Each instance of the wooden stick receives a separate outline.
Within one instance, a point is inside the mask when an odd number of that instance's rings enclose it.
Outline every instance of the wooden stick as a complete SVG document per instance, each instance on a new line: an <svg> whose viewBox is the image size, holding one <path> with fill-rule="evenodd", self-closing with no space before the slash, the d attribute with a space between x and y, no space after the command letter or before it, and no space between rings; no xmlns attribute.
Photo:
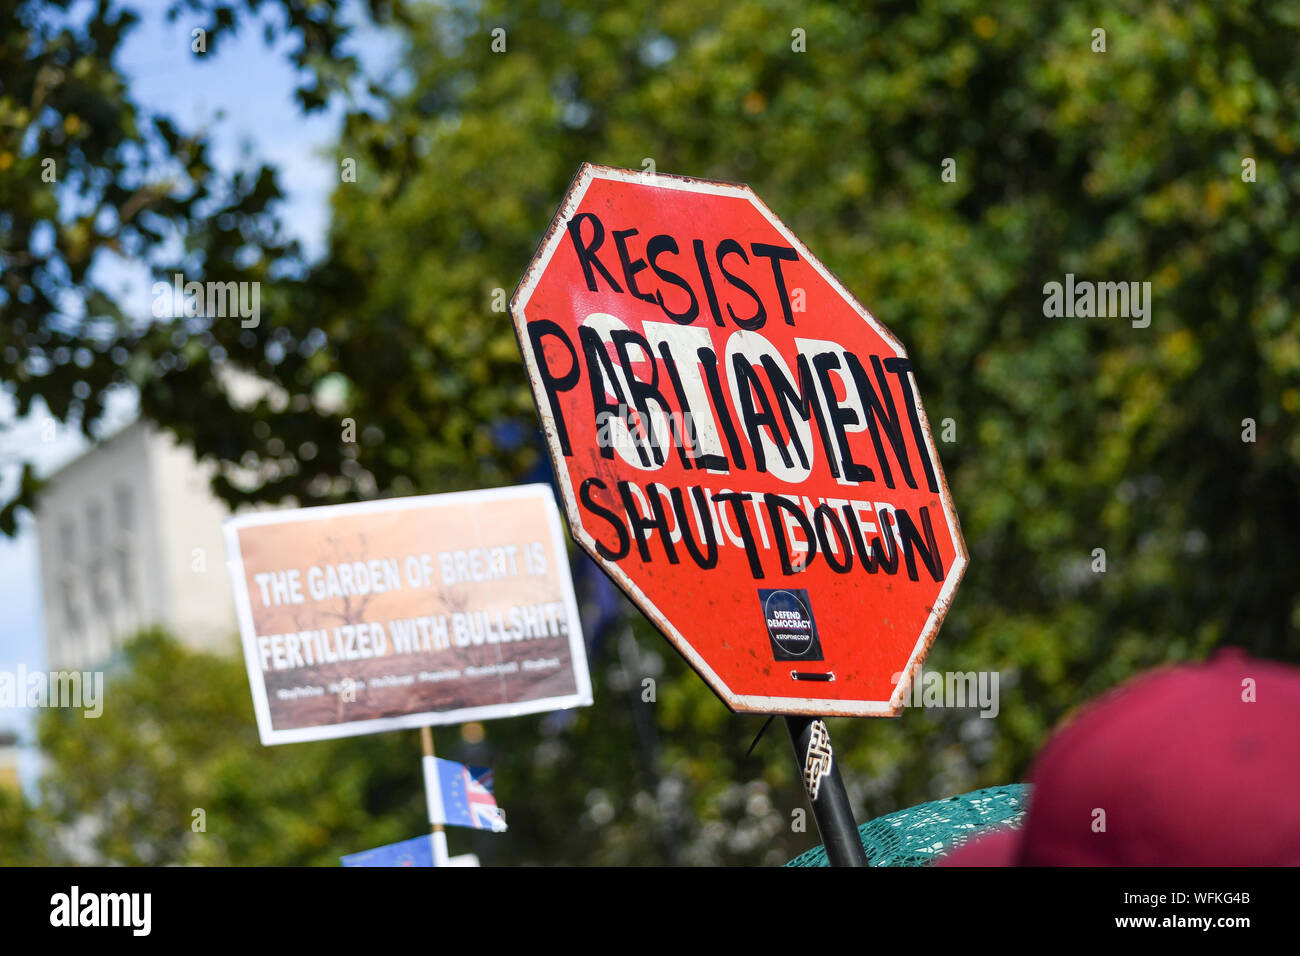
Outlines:
<svg viewBox="0 0 1300 956"><path fill-rule="evenodd" d="M430 836L434 867L449 866L449 855L445 830L442 820L445 815L431 727L425 726L420 728L423 756L422 762L429 819L431 830Z"/></svg>

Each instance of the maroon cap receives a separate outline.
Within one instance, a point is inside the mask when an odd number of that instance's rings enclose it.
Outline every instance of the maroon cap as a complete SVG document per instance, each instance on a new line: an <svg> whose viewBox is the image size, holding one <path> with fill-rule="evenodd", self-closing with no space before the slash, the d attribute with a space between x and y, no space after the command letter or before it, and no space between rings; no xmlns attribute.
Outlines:
<svg viewBox="0 0 1300 956"><path fill-rule="evenodd" d="M1023 829L997 831L969 842L939 861L944 866L1071 865L1116 866L1256 866L1300 864L1300 668L1251 658L1237 650L1224 650L1206 663L1166 667L1138 677L1085 707L1054 734L1037 757L1029 775L1033 788Z"/></svg>

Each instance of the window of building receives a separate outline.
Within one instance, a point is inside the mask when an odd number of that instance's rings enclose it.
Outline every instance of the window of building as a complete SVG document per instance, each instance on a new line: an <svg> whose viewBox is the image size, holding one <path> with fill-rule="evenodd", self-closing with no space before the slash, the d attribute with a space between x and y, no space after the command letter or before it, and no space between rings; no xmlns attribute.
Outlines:
<svg viewBox="0 0 1300 956"><path fill-rule="evenodd" d="M79 629L81 624L76 591L76 549L75 526L69 518L60 523L58 573L64 619L70 640Z"/></svg>
<svg viewBox="0 0 1300 956"><path fill-rule="evenodd" d="M107 614L109 601L105 586L108 558L105 548L105 535L103 507L100 501L90 501L87 505L87 528L88 556L87 569L90 597L93 607L91 612L100 615Z"/></svg>
<svg viewBox="0 0 1300 956"><path fill-rule="evenodd" d="M124 603L129 606L134 602L134 582L133 567L135 558L133 544L133 493L130 487L123 485L116 488L114 498L116 518L117 560L118 587Z"/></svg>

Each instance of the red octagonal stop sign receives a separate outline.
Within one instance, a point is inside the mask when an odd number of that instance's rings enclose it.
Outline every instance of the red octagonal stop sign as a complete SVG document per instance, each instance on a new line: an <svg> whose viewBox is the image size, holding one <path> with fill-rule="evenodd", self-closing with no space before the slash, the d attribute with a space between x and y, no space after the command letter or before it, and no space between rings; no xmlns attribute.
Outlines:
<svg viewBox="0 0 1300 956"><path fill-rule="evenodd" d="M962 576L968 557L905 350L746 186L587 165L582 166L510 305L572 533L734 711L852 716L896 714Z"/></svg>

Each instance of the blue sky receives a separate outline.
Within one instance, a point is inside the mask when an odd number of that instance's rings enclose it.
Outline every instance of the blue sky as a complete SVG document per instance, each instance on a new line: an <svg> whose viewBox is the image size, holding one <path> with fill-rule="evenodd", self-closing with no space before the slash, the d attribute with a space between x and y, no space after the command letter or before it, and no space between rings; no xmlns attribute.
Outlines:
<svg viewBox="0 0 1300 956"><path fill-rule="evenodd" d="M305 117L294 102L295 71L281 50L267 49L258 29L243 29L238 37L225 39L215 52L197 57L191 50L191 31L197 24L184 16L169 25L164 14L170 0L138 0L129 4L142 18L119 54L119 65L129 77L131 94L140 108L169 115L187 129L207 129L212 137L216 164L227 171L261 161L276 166L288 200L284 221L312 257L322 253L328 224L328 198L339 177L329 151L341 124L340 108ZM45 667L37 546L29 517L17 539L0 539L0 670L13 670L20 661L30 668ZM0 459L7 480L0 480L0 498L10 493L14 462L33 459L43 475L84 452L87 443L70 429L58 428L54 442L42 442L43 409L0 433ZM150 315L152 278L139 263L106 262L97 274L136 315ZM369 30L359 33L355 49L371 75L383 74L398 50L391 36ZM110 433L133 419L135 398L124 391L112 400L104 432ZM25 711L0 715L0 728L28 732ZM6 394L0 393L0 421L11 422L15 411Z"/></svg>

